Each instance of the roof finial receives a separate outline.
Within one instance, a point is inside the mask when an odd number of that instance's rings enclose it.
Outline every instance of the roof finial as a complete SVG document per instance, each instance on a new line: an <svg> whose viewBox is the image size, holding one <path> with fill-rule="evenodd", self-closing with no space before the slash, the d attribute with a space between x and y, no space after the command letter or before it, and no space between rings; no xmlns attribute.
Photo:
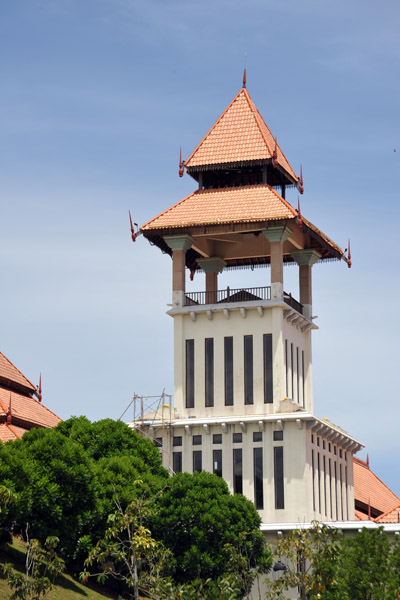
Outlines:
<svg viewBox="0 0 400 600"><path fill-rule="evenodd" d="M136 240L136 234L135 234L132 220L130 210L129 211L130 224L131 232L132 242L135 242Z"/></svg>
<svg viewBox="0 0 400 600"><path fill-rule="evenodd" d="M275 145L273 153L273 164L275 168L278 166L277 155L277 140L275 136Z"/></svg>
<svg viewBox="0 0 400 600"><path fill-rule="evenodd" d="M298 212L297 223L300 228L302 228L303 225L301 212L300 207L300 200L298 195Z"/></svg>
<svg viewBox="0 0 400 600"><path fill-rule="evenodd" d="M41 372L40 375L38 389L38 399L40 403L42 400L42 387L41 376Z"/></svg>
<svg viewBox="0 0 400 600"><path fill-rule="evenodd" d="M180 147L180 153L179 170L179 177L182 177L184 173L183 168L182 154L182 150Z"/></svg>
<svg viewBox="0 0 400 600"><path fill-rule="evenodd" d="M366 463L369 468L369 454L367 454Z"/></svg>
<svg viewBox="0 0 400 600"><path fill-rule="evenodd" d="M300 165L300 194L302 194L304 193L303 176L302 169L302 165Z"/></svg>
<svg viewBox="0 0 400 600"><path fill-rule="evenodd" d="M352 264L351 255L350 243L350 239L349 237L348 244L348 259L347 264L348 262L348 268L351 268Z"/></svg>
<svg viewBox="0 0 400 600"><path fill-rule="evenodd" d="M243 88L246 89L246 60L247 56L246 55L246 51L244 54L244 65L243 82Z"/></svg>
<svg viewBox="0 0 400 600"><path fill-rule="evenodd" d="M11 424L12 420L12 407L11 396L11 392L10 392L9 409L8 407L7 418L7 424Z"/></svg>

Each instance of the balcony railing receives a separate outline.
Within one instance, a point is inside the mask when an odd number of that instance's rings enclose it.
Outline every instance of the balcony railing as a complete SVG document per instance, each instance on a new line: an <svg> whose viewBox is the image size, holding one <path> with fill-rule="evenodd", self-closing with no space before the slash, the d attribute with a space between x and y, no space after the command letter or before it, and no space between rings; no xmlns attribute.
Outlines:
<svg viewBox="0 0 400 600"><path fill-rule="evenodd" d="M264 287L242 288L235 289L227 287L227 289L214 291L207 291L185 293L185 306L204 305L211 304L245 302L261 300L271 300L271 286ZM289 294L284 291L284 302L301 314L303 311L303 306Z"/></svg>
<svg viewBox="0 0 400 600"><path fill-rule="evenodd" d="M213 304L220 303L225 303L244 302L260 300L271 300L271 289L269 285L265 287L243 288L238 289L228 288L224 290L193 292L185 294L185 306Z"/></svg>

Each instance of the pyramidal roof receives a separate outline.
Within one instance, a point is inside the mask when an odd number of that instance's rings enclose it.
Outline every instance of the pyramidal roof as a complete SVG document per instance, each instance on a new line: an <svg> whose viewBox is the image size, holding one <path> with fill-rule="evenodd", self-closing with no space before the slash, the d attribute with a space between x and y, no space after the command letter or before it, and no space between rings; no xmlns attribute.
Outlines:
<svg viewBox="0 0 400 600"><path fill-rule="evenodd" d="M215 165L228 165L258 161L269 161L273 159L275 150L278 167L284 170L289 177L294 183L298 182L298 178L253 102L246 88L243 87L222 114L189 157L184 164L188 170Z"/></svg>

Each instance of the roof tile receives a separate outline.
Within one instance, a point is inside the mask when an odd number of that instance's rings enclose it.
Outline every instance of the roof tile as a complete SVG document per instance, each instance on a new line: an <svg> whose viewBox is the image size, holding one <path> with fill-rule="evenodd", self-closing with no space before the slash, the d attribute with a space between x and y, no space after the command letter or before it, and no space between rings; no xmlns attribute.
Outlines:
<svg viewBox="0 0 400 600"><path fill-rule="evenodd" d="M258 110L255 106L247 90L242 88L196 148L185 162L187 168L201 166L263 160L272 159L276 144L277 154L277 163L297 182L297 177Z"/></svg>
<svg viewBox="0 0 400 600"><path fill-rule="evenodd" d="M12 418L30 423L34 426L45 427L54 427L62 420L45 406L35 399L29 396L20 394L1 388L0 389L0 417L7 415L11 394Z"/></svg>
<svg viewBox="0 0 400 600"><path fill-rule="evenodd" d="M36 391L36 388L13 364L4 354L0 352L0 378L6 379L17 384L24 386L32 391Z"/></svg>
<svg viewBox="0 0 400 600"><path fill-rule="evenodd" d="M354 482L354 494L355 500L384 513L391 510L400 504L400 499L371 471L367 463L353 456Z"/></svg>

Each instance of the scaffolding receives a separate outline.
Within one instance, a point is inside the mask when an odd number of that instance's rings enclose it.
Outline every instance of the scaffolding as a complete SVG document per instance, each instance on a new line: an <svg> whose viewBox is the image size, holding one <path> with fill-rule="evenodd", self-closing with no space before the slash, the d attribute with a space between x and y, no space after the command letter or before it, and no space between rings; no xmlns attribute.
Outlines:
<svg viewBox="0 0 400 600"><path fill-rule="evenodd" d="M161 443L156 445L160 450L162 457L162 463L172 475L172 451L171 440L173 401L173 395L165 393L164 389L160 395L155 395L145 396L134 393L131 401L119 419L120 421L133 405L133 419L132 424L135 431L143 437L152 437L155 443L161 437ZM161 436L155 436L154 432L159 430L161 428Z"/></svg>

